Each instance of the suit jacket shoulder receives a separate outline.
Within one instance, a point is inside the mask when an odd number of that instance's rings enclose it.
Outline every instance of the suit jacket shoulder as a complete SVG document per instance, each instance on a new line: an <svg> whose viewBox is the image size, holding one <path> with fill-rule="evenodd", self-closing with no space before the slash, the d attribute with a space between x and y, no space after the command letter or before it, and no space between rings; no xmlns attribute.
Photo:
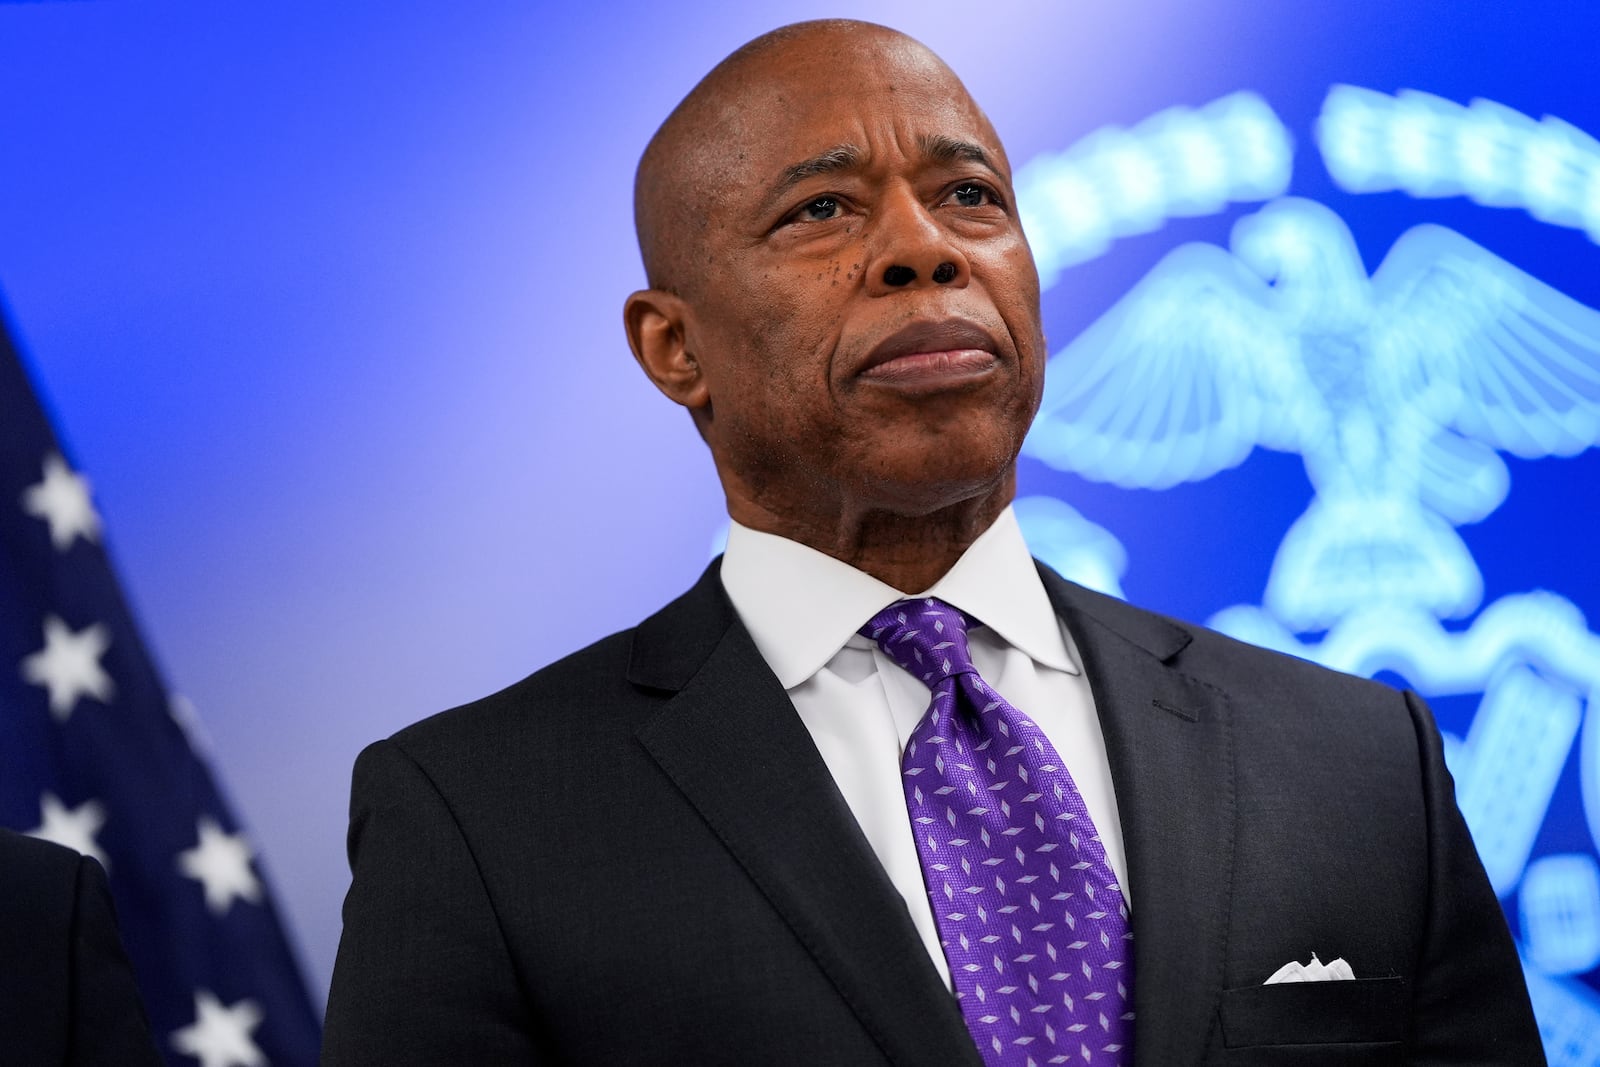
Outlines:
<svg viewBox="0 0 1600 1067"><path fill-rule="evenodd" d="M1178 657L1177 663L1187 673L1219 688L1239 692L1258 691L1267 696L1322 690L1329 687L1353 701L1392 701L1397 691L1382 683L1337 671L1309 661L1244 642L1215 630L1153 611L1067 581L1043 564L1038 566L1054 602L1075 631L1092 624L1161 658Z"/></svg>
<svg viewBox="0 0 1600 1067"><path fill-rule="evenodd" d="M6 1062L48 1065L159 1064L132 971L122 947L105 876L98 863L61 846L0 830L0 967L0 1044Z"/></svg>
<svg viewBox="0 0 1600 1067"><path fill-rule="evenodd" d="M688 591L633 628L609 635L548 665L499 692L422 720L396 734L392 740L404 750L435 758L453 758L457 752L476 759L482 746L497 747L530 730L541 733L541 747L554 749L567 730L636 730L650 715L650 700L640 701L641 691L674 692L690 681L737 619L721 587L718 564L714 562Z"/></svg>

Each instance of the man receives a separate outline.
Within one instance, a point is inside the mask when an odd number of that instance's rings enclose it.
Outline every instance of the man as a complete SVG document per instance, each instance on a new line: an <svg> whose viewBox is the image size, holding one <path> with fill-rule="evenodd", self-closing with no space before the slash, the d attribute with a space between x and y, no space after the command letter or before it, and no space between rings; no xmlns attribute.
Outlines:
<svg viewBox="0 0 1600 1067"><path fill-rule="evenodd" d="M122 947L106 877L98 862L61 846L0 829L0 1062L35 1067L129 1067L160 1064L131 967Z"/></svg>
<svg viewBox="0 0 1600 1067"><path fill-rule="evenodd" d="M1542 1058L1512 944L1453 801L1436 731L1416 699L1151 615L1068 584L1030 561L1010 512L1016 455L1040 397L1044 359L1036 279L999 138L952 72L917 42L878 26L823 21L784 28L745 46L711 72L662 125L639 164L635 219L651 288L629 298L624 316L634 355L660 391L689 410L715 461L734 523L724 560L662 612L482 701L427 720L367 749L355 767L350 838L353 880L327 1017L326 1063L863 1064L1538 1063ZM1343 980L1265 983L1292 961Z"/></svg>

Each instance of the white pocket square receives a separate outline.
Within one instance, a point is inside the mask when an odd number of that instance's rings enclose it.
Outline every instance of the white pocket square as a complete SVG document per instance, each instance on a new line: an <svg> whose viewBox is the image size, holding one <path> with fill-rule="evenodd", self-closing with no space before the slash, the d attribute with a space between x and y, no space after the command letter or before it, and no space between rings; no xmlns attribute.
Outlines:
<svg viewBox="0 0 1600 1067"><path fill-rule="evenodd" d="M1343 958L1337 958L1325 964L1320 961L1314 953L1310 962L1305 965L1293 960L1278 969L1262 984L1267 985L1286 983L1343 980L1354 980L1353 970Z"/></svg>

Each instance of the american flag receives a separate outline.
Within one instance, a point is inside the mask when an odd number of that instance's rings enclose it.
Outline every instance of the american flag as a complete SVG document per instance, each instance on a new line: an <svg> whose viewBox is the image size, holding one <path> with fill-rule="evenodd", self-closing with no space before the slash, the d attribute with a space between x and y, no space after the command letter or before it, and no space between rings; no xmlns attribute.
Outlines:
<svg viewBox="0 0 1600 1067"><path fill-rule="evenodd" d="M100 860L109 874L124 942L136 972L156 1043L173 1067L254 1067L316 1063L320 1027L251 846L192 741L183 706L166 687L139 634L107 556L103 527L86 480L56 439L0 315L0 824L60 843Z"/></svg>

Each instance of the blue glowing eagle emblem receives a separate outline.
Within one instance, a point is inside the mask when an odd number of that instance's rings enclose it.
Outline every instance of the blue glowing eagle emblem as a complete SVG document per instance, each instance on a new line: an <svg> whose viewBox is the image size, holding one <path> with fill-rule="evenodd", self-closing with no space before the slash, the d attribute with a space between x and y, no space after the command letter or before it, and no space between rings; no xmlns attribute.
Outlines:
<svg viewBox="0 0 1600 1067"><path fill-rule="evenodd" d="M1195 242L1170 251L1118 304L1051 360L1042 408L1024 452L1054 467L1117 485L1157 489L1208 477L1243 460L1256 445L1302 454L1316 496L1285 536L1271 570L1264 606L1296 631L1321 630L1375 600L1398 600L1449 619L1471 613L1481 599L1482 577L1453 526L1481 519L1503 501L1510 482L1496 449L1525 458L1572 454L1600 442L1600 316L1451 230L1424 224L1404 233L1369 281L1349 230L1332 211L1312 201L1285 196L1237 223L1228 249Z"/></svg>

